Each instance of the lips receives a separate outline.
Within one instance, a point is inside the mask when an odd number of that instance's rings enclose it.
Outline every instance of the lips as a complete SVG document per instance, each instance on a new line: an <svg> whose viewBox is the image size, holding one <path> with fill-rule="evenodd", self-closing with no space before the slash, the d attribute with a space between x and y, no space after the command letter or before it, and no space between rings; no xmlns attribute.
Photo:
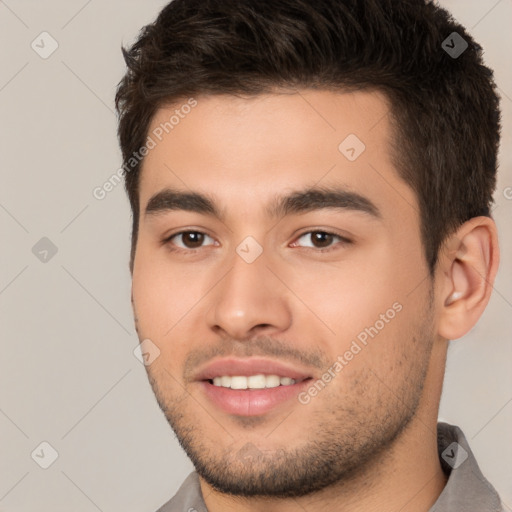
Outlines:
<svg viewBox="0 0 512 512"><path fill-rule="evenodd" d="M215 412L219 409L228 414L238 416L253 416L262 415L276 409L293 403L297 404L297 396L308 384L312 377L306 370L279 362L261 358L239 359L232 358L214 361L198 371L194 378L199 384L205 396L215 407ZM265 383L269 383L269 387L248 386L256 380L250 377L258 377L259 381L263 375L266 379ZM243 386L238 385L243 381L248 384Z"/></svg>

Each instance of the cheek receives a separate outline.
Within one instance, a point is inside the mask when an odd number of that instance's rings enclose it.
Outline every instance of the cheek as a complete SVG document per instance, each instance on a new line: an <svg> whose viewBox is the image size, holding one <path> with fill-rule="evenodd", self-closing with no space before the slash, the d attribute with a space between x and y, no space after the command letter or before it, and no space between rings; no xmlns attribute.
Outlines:
<svg viewBox="0 0 512 512"><path fill-rule="evenodd" d="M186 315L197 301L199 281L193 273L181 267L170 265L165 253L161 255L142 250L137 255L135 262L132 281L132 292L137 315L140 334L152 339L160 340L170 337L179 321Z"/></svg>
<svg viewBox="0 0 512 512"><path fill-rule="evenodd" d="M287 282L296 295L311 311L303 318L311 321L316 316L319 321L329 327L334 336L344 339L355 336L366 328L372 326L380 319L380 315L391 309L390 316L394 315L393 305L397 302L403 304L404 298L400 278L392 257L386 257L385 253L372 258L361 256L333 264L316 263L291 269L287 273Z"/></svg>
<svg viewBox="0 0 512 512"><path fill-rule="evenodd" d="M362 385L368 379L362 375L370 369L377 375L385 375L389 380L399 382L404 369L400 367L408 350L410 350L409 343L417 318L421 317L422 312L414 297L407 295L409 291L401 276L400 268L390 253L366 260L362 257L356 261L333 265L318 264L313 268L291 274L296 276L289 286L308 308L297 302L295 310L298 332L307 333L321 345L320 349L326 353L333 364L341 358L342 370L333 389L340 385L344 387L356 380Z"/></svg>
<svg viewBox="0 0 512 512"><path fill-rule="evenodd" d="M137 317L138 331L138 336L141 341L147 339L151 340L159 349L159 355L150 366L146 368L155 385L159 386L161 398L165 403L173 393L173 401L177 400L181 387L176 385L176 380L181 380L184 361L190 348L188 341L190 337L190 320L194 305L198 302L198 291L194 289L196 280L182 272L172 271L170 266L162 263L154 256L146 260L142 256L134 267L132 284L133 298Z"/></svg>

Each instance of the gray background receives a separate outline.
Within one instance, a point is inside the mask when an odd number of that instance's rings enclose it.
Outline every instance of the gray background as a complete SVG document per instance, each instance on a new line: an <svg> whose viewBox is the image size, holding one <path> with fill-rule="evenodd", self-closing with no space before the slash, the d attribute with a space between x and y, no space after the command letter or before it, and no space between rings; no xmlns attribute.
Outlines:
<svg viewBox="0 0 512 512"><path fill-rule="evenodd" d="M152 512L172 495L192 468L154 400L143 366L132 353L138 342L130 308L129 244L130 208L121 184L100 201L92 197L94 188L102 185L120 166L113 101L116 85L125 70L119 46L132 41L140 28L154 18L166 1L0 0L0 153L1 157L0 222L1 227L0 302L2 353L0 360L0 511L101 511ZM486 62L493 68L501 91L504 129L495 215L501 237L502 263L491 302L479 324L465 338L451 343L439 419L459 425L464 431L484 473L498 490L509 509L512 505L512 353L511 344L512 292L511 279L512 153L510 144L512 121L512 69L510 62L512 0L441 1L486 49ZM47 31L58 44L57 50L45 60L30 45L35 40L39 52L50 50L52 42L42 31ZM58 459L46 470L37 465L50 462L51 449L38 447L45 440L58 452ZM46 236L58 250L53 256L47 241L38 242Z"/></svg>

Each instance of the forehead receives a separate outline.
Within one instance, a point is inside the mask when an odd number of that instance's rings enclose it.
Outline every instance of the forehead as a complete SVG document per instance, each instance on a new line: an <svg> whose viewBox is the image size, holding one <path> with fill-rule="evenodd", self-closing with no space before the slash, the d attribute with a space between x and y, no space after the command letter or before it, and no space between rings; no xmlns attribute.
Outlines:
<svg viewBox="0 0 512 512"><path fill-rule="evenodd" d="M280 192L287 193L316 185L336 185L369 198L381 209L386 210L386 203L398 210L417 209L415 196L409 186L399 177L392 160L391 145L393 135L389 118L390 106L385 96L377 92L338 92L314 90L300 90L292 92L277 92L248 97L238 97L230 95L199 96L191 100L187 99L159 109L152 120L148 132L153 146L143 161L140 179L140 202L142 212L152 196L166 187L203 193L217 197L221 208L256 215L256 208L268 212L265 201Z"/></svg>

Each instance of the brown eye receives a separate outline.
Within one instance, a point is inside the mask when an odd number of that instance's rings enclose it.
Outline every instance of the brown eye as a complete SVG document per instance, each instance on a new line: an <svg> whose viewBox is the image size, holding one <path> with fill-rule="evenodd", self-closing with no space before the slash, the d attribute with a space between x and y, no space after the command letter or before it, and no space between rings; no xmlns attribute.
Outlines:
<svg viewBox="0 0 512 512"><path fill-rule="evenodd" d="M302 234L298 239L299 240L303 239L307 241L309 238L309 243L301 244L304 247L308 247L316 249L327 249L334 248L336 244L333 244L337 239L341 245L345 245L352 242L346 238L336 234L318 230L307 232Z"/></svg>
<svg viewBox="0 0 512 512"><path fill-rule="evenodd" d="M324 232L313 232L311 238L311 239L313 243L316 247L323 248L327 247L332 243L334 236L332 234Z"/></svg>
<svg viewBox="0 0 512 512"><path fill-rule="evenodd" d="M204 234L197 232L189 232L182 234L182 240L184 245L188 248L196 248L201 246L204 240Z"/></svg>
<svg viewBox="0 0 512 512"><path fill-rule="evenodd" d="M201 248L207 238L214 240L204 233L196 231L182 231L184 232L177 233L170 237L167 242L177 246L179 248L186 250L191 250Z"/></svg>

